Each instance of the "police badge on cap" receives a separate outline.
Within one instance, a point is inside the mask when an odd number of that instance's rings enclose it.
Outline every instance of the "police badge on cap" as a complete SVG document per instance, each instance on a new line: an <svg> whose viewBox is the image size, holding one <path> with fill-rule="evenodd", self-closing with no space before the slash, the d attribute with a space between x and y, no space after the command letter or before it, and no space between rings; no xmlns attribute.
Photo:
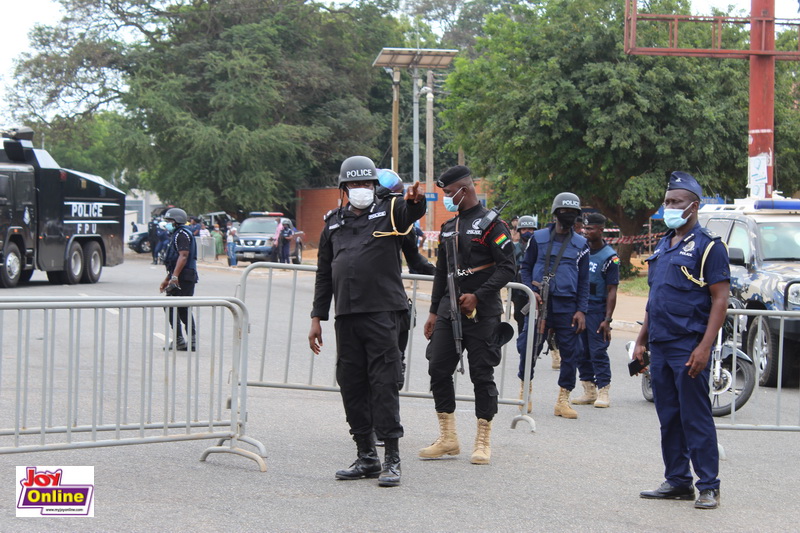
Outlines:
<svg viewBox="0 0 800 533"><path fill-rule="evenodd" d="M683 189L693 193L700 199L702 196L702 189L694 177L686 172L678 171L674 171L670 176L669 182L667 190Z"/></svg>
<svg viewBox="0 0 800 533"><path fill-rule="evenodd" d="M441 174L437 180L436 183L438 187L443 188L448 185L455 182L468 177L471 176L471 172L468 167L461 165L457 165L448 169Z"/></svg>

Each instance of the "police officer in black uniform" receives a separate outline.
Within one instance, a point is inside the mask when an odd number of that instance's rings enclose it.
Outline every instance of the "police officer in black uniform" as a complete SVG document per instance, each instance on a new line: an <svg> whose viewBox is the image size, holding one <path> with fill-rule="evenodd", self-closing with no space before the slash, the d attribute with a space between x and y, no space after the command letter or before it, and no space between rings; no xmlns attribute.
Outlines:
<svg viewBox="0 0 800 533"><path fill-rule="evenodd" d="M455 427L455 394L453 376L460 359L456 351L451 319L462 321L463 345L467 352L470 376L474 388L477 431L474 450L470 460L474 464L489 464L491 455L490 438L492 420L497 411L498 395L493 372L501 359L500 346L494 337L503 311L500 290L515 277L514 249L508 225L497 217L485 230L478 226L489 211L478 201L470 171L467 167L459 165L446 170L436 182L443 189L445 209L459 214L442 225L429 317L424 326L425 337L430 340L426 354L429 361L429 374L440 430L440 437L430 446L419 451L420 458L434 458L461 453ZM447 258L443 239L457 237L459 277L458 275L460 312L458 317L451 317L450 297L447 287ZM477 309L476 319L467 318Z"/></svg>
<svg viewBox="0 0 800 533"><path fill-rule="evenodd" d="M644 322L637 339L634 357L641 361L648 344L651 356L650 373L655 405L660 424L662 456L665 467L665 482L655 490L641 492L639 497L652 499L693 500L695 495L690 464L698 478L696 486L700 493L694 506L701 509L713 509L719 506L720 492L718 443L709 394L710 354L726 315L730 285L730 270L727 250L719 238L700 226L697 215L702 195L701 187L690 173L676 171L671 174L664 202L664 222L671 229L659 242L652 256L648 260L648 282L650 289Z"/></svg>
<svg viewBox="0 0 800 533"><path fill-rule="evenodd" d="M171 233L165 260L167 275L160 287L160 292L165 292L169 296L193 296L196 283L199 281L196 268L197 250L195 239L186 223L188 219L186 212L182 209L173 207L166 212L163 217L167 224L167 230ZM187 331L192 336L190 345L193 352L196 348L196 332L194 320L187 307L169 308L168 311L170 324L175 332L175 342L168 348L186 352L188 347L182 332L181 323L185 326ZM177 312L179 320L175 324L174 316Z"/></svg>
<svg viewBox="0 0 800 533"><path fill-rule="evenodd" d="M381 486L399 486L401 473L398 440L404 434L400 421L398 383L401 378L401 358L397 340L401 315L408 312L407 298L402 284L400 254L402 236L397 230L404 231L425 213L426 203L418 182L411 186L404 198L396 197L376 198L377 172L372 159L354 155L343 162L339 177L339 186L348 199L348 204L330 213L320 238L311 328L308 337L311 350L318 355L322 345L321 320L327 320L332 296L335 300L335 325L337 348L336 374L350 431L357 446L357 459L350 467L336 472L336 479L378 478ZM382 466L375 448L373 428L377 437L385 442L385 460Z"/></svg>

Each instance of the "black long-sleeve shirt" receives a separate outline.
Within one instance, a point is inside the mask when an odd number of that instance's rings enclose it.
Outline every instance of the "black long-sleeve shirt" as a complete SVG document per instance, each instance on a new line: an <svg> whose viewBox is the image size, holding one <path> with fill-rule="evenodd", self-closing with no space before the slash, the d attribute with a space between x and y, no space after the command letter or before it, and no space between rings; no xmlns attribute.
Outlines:
<svg viewBox="0 0 800 533"><path fill-rule="evenodd" d="M408 308L406 294L402 284L400 255L402 236L375 237L373 232L392 232L392 197L377 200L372 206L357 215L348 206L329 213L320 238L314 300L311 316L328 320L331 298L335 299L335 316L358 313L403 310ZM426 202L408 203L402 198L395 196L394 209L394 220L397 231L403 232L426 213Z"/></svg>
<svg viewBox="0 0 800 533"><path fill-rule="evenodd" d="M438 256L431 301L430 312L449 317L449 297L447 285L447 260L443 240L456 231L456 222L458 222L458 233L459 267L463 275L458 278L460 293L473 293L478 299L477 310L479 316L496 316L502 314L503 310L500 290L508 283L514 280L516 269L512 239L507 225L499 219L485 231L478 230L478 222L490 211L479 204L474 207L459 213L456 217L444 223L441 228ZM495 264L471 274L471 270L491 263Z"/></svg>

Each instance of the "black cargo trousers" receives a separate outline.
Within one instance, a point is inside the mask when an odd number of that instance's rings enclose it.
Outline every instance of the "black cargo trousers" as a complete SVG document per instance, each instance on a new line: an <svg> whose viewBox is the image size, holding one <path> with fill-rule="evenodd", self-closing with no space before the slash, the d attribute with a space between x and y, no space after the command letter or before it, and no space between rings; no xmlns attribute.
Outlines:
<svg viewBox="0 0 800 533"><path fill-rule="evenodd" d="M494 379L494 368L501 362L501 347L495 344L494 333L497 326L500 322L500 316L490 316L482 317L476 322L462 316L462 346L466 353L467 365L475 396L475 417L491 421L498 410L498 392ZM456 404L453 376L459 363L459 358L456 349L451 320L438 314L431 339L426 350L426 356L429 361L429 373L431 380L431 390L434 397L436 411L444 413L455 412Z"/></svg>
<svg viewBox="0 0 800 533"><path fill-rule="evenodd" d="M347 421L352 435L369 435L374 428L377 438L381 440L403 437L403 428L400 422L398 383L402 380L401 353L398 347L398 330L404 310L350 314L337 316L335 322L337 353L336 378L340 388Z"/></svg>

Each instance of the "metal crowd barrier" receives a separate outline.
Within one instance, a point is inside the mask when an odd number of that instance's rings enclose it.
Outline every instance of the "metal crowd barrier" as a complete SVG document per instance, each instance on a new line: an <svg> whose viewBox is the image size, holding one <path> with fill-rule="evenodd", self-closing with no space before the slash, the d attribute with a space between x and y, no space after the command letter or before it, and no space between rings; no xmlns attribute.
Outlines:
<svg viewBox="0 0 800 533"><path fill-rule="evenodd" d="M252 316L263 315L262 322L251 324L252 356L257 359L258 368L248 382L249 386L339 392L335 377L335 335L331 321L323 322L323 349L320 355L314 356L309 347L307 337L310 324L316 266L257 262L249 265L242 274L235 295L248 304ZM412 302L412 319L404 359L406 367L404 384L400 392L400 396L432 399L425 355L427 343L422 331L430 303L430 292L433 276L403 274L404 281L412 283L405 290ZM521 412L512 419L511 427L515 428L519 421L526 421L535 432L535 420L521 410L527 404L530 379L526 379L523 387L524 397L519 399L518 359L515 338L502 347L502 361L494 372L499 394L498 403L519 406ZM455 372L456 400L475 402L471 382ZM526 368L530 370L533 339L533 328L529 328ZM533 292L522 284L510 283L507 287L521 290L533 299ZM255 304L254 283L265 281L266 287L258 283L260 300ZM507 322L511 314L510 289L505 305ZM256 271L265 271L265 279L254 279Z"/></svg>
<svg viewBox="0 0 800 533"><path fill-rule="evenodd" d="M242 302L234 298L174 298L100 297L74 298L0 298L0 411L0 454L74 449L207 439L217 439L217 443L203 451L201 462L212 453L232 453L254 460L264 472L266 451L261 442L246 436L247 388L248 311ZM196 351L180 351L170 342L172 335L167 313L176 313L179 306L187 306L196 324ZM254 446L257 453L241 447L242 443Z"/></svg>
<svg viewBox="0 0 800 533"><path fill-rule="evenodd" d="M755 387L751 396L745 405L737 410L735 402L729 419L724 422L717 421L716 429L729 430L800 431L800 408L798 407L799 395L797 390L787 390L784 386L784 367L788 364L787 356L796 357L800 356L796 353L791 354L787 351L785 339L786 320L800 320L800 311L751 310L739 309L727 309L727 315L734 317L734 325L748 317L755 317L750 327L750 332L754 328L766 327L767 317L777 319L779 324L777 342L772 343L771 350L777 344L778 351L777 355L778 369L777 388L760 388L759 379L761 370L757 355L747 351L747 340L740 336L740 327L733 327L733 344L740 345L753 361L756 370ZM752 415L764 404L775 415L771 422L765 423ZM738 373L732 372L732 388L737 389ZM800 376L792 376L795 380Z"/></svg>

